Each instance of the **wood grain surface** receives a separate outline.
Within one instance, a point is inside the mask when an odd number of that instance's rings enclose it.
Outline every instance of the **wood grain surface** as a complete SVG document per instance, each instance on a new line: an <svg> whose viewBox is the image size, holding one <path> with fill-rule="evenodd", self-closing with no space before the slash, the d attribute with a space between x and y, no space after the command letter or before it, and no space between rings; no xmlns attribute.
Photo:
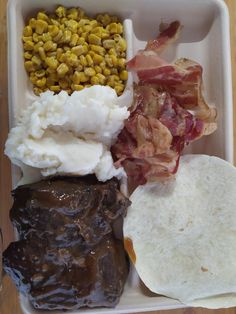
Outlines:
<svg viewBox="0 0 236 314"><path fill-rule="evenodd" d="M10 191L11 189L11 176L10 161L3 155L4 145L8 131L8 110L7 87L7 46L6 23L6 10L7 0L0 0L0 224L4 238L3 246L5 248L13 238L13 231L9 220L8 213L11 203ZM13 284L7 275L3 279L2 290L0 293L0 314L22 314L19 304L17 292ZM236 29L236 0L225 0L229 8L231 22L231 46L232 58L233 80L233 86L235 86L236 78ZM188 308L184 309L152 312L158 314L219 314L236 314L236 308L215 310L208 310L200 308ZM234 121L236 121L236 92L234 92ZM234 128L234 137L236 140L236 128Z"/></svg>

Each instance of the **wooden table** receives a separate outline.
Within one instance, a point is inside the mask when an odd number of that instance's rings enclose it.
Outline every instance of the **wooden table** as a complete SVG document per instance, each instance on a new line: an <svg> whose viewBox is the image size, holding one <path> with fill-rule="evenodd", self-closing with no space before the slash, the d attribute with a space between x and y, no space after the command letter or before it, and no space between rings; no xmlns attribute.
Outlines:
<svg viewBox="0 0 236 314"><path fill-rule="evenodd" d="M6 8L7 0L0 0L0 224L4 237L4 248L6 248L8 244L13 238L13 232L11 224L8 217L8 209L10 208L11 200L10 194L11 184L10 164L8 159L3 155L4 145L8 131L8 118L7 95L7 49L6 26ZM3 288L0 294L0 314L22 314L20 307L19 308L18 296L15 288L9 277L5 276L3 280ZM225 0L229 8L231 19L231 46L233 70L233 86L235 86L236 80L236 4L236 0ZM211 314L215 313L220 314L236 314L236 308L215 310L209 310L198 308L189 308L177 310L161 311L151 312L158 314ZM236 91L234 94L234 120L236 116ZM236 140L236 129L235 127L234 135ZM235 157L236 155L236 149L235 151Z"/></svg>

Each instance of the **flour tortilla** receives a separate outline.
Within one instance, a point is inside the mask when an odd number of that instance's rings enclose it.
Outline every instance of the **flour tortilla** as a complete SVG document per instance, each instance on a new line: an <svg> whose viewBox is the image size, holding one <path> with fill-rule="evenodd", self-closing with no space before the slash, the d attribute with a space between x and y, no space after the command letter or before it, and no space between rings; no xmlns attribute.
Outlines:
<svg viewBox="0 0 236 314"><path fill-rule="evenodd" d="M142 281L151 291L179 300L187 305L214 308L230 307L236 305L236 169L232 165L221 159L204 155L187 155L181 158L178 172L174 181L170 183L148 184L138 187L131 196L132 204L129 209L124 224L124 237L132 240L133 247L132 260L136 254L135 266Z"/></svg>

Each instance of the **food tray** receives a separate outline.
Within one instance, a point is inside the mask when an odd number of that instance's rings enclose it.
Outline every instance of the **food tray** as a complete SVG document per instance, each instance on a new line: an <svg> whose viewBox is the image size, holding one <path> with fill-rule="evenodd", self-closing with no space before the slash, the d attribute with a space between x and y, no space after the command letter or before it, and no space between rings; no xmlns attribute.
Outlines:
<svg viewBox="0 0 236 314"><path fill-rule="evenodd" d="M26 106L35 99L27 76L24 69L22 54L23 49L21 41L21 35L25 19L40 9L51 11L58 5L63 5L67 7L82 7L87 13L94 14L101 12L107 12L119 15L123 20L128 47L127 56L129 58L136 53L138 49L143 48L147 40L155 37L158 32L158 27L161 22L170 22L178 19L184 27L178 42L171 47L165 54L166 60L174 60L180 57L190 58L200 63L203 67L204 90L207 102L216 104L218 112L218 129L215 133L192 144L185 152L192 153L199 153L217 156L233 163L233 126L232 99L229 26L229 18L227 8L224 2L220 0L112 0L73 0L69 1L63 0L10 0L8 4L8 49L9 93L9 111L10 127L14 126L21 107ZM134 269L131 269L121 300L115 309L82 309L73 313L127 313L178 308L184 306L180 302L164 297L155 295L148 291L140 281ZM21 296L21 306L24 313L49 313L44 311L36 311L31 308L26 298ZM14 166L12 169L13 187L19 179L19 170ZM132 77L129 77L126 89L132 87ZM52 313L62 313L56 311Z"/></svg>

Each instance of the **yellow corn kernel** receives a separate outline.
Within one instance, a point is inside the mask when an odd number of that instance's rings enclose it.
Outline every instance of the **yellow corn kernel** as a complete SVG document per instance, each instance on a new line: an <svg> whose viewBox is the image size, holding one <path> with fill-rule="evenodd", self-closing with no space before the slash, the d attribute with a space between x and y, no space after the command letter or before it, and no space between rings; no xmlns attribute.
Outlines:
<svg viewBox="0 0 236 314"><path fill-rule="evenodd" d="M57 72L59 76L63 76L69 71L69 67L64 63L62 63L58 66L57 71Z"/></svg>
<svg viewBox="0 0 236 314"><path fill-rule="evenodd" d="M42 62L41 59L36 56L33 56L31 60L32 60L32 61L36 66L40 66Z"/></svg>
<svg viewBox="0 0 236 314"><path fill-rule="evenodd" d="M94 34L89 34L88 37L88 41L90 44L101 45L101 38Z"/></svg>
<svg viewBox="0 0 236 314"><path fill-rule="evenodd" d="M55 74L56 73L56 69L52 68L47 67L49 68L46 69L47 73L51 74Z"/></svg>
<svg viewBox="0 0 236 314"><path fill-rule="evenodd" d="M125 58L126 56L126 52L121 52L120 55L121 57Z"/></svg>
<svg viewBox="0 0 236 314"><path fill-rule="evenodd" d="M36 43L40 41L41 37L41 36L36 33L35 34L34 32L32 37L34 42L36 42Z"/></svg>
<svg viewBox="0 0 236 314"><path fill-rule="evenodd" d="M118 84L117 85L116 84L114 88L118 96L121 95L124 89L124 85Z"/></svg>
<svg viewBox="0 0 236 314"><path fill-rule="evenodd" d="M37 52L38 52L40 47L42 47L44 43L41 41L40 41L34 45L34 51Z"/></svg>
<svg viewBox="0 0 236 314"><path fill-rule="evenodd" d="M117 23L117 33L119 34L123 34L123 25L121 23Z"/></svg>
<svg viewBox="0 0 236 314"><path fill-rule="evenodd" d="M89 24L90 23L89 19L85 19L84 18L80 19L80 21L78 23L78 27L82 27Z"/></svg>
<svg viewBox="0 0 236 314"><path fill-rule="evenodd" d="M111 39L105 39L107 40L103 40L103 47L107 49L114 48L116 45L115 41Z"/></svg>
<svg viewBox="0 0 236 314"><path fill-rule="evenodd" d="M35 18L31 18L29 21L29 25L33 30L36 26L36 19Z"/></svg>
<svg viewBox="0 0 236 314"><path fill-rule="evenodd" d="M36 20L35 25L35 31L36 33L41 35L42 33L43 35L43 32L47 31L48 25L49 24L45 21L41 20Z"/></svg>
<svg viewBox="0 0 236 314"><path fill-rule="evenodd" d="M73 47L77 45L77 42L79 38L79 35L77 34L72 34L71 40L69 44L72 48Z"/></svg>
<svg viewBox="0 0 236 314"><path fill-rule="evenodd" d="M94 64L100 64L104 59L101 55L97 54L96 53L93 57Z"/></svg>
<svg viewBox="0 0 236 314"><path fill-rule="evenodd" d="M71 39L72 33L70 30L65 30L63 35L63 39L62 39L64 43L69 43Z"/></svg>
<svg viewBox="0 0 236 314"><path fill-rule="evenodd" d="M78 17L78 10L75 8L70 8L72 9L68 9L67 12L67 17L70 19L76 20Z"/></svg>
<svg viewBox="0 0 236 314"><path fill-rule="evenodd" d="M103 74L106 76L109 76L111 73L110 69L106 68L103 70Z"/></svg>
<svg viewBox="0 0 236 314"><path fill-rule="evenodd" d="M47 41L51 41L52 39L52 37L49 32L45 33L44 33L40 36L42 36L42 41L46 42Z"/></svg>
<svg viewBox="0 0 236 314"><path fill-rule="evenodd" d="M84 49L82 45L78 45L80 46L76 46L71 49L71 52L76 55L79 56L85 53Z"/></svg>
<svg viewBox="0 0 236 314"><path fill-rule="evenodd" d="M61 89L59 85L52 85L54 86L49 86L49 89L54 92L59 92Z"/></svg>
<svg viewBox="0 0 236 314"><path fill-rule="evenodd" d="M77 66L79 61L78 62L78 58L76 54L72 53L70 53L70 55L69 53L67 57L66 55L66 61L67 65L72 66Z"/></svg>
<svg viewBox="0 0 236 314"><path fill-rule="evenodd" d="M120 78L124 81L126 81L128 78L128 72L126 70L122 70L120 73Z"/></svg>
<svg viewBox="0 0 236 314"><path fill-rule="evenodd" d="M69 86L69 85L68 81L64 79L60 79L58 82L61 88L63 89L67 89Z"/></svg>
<svg viewBox="0 0 236 314"><path fill-rule="evenodd" d="M95 70L91 67L87 67L89 68L85 68L84 71L85 75L90 76L95 76L96 74Z"/></svg>
<svg viewBox="0 0 236 314"><path fill-rule="evenodd" d="M92 76L94 77L91 77L90 81L92 85L99 85L99 78L96 76Z"/></svg>
<svg viewBox="0 0 236 314"><path fill-rule="evenodd" d="M106 62L103 60L99 65L103 71L106 67Z"/></svg>
<svg viewBox="0 0 236 314"><path fill-rule="evenodd" d="M27 36L29 37L22 36L22 40L23 42L32 41L33 40L32 36Z"/></svg>
<svg viewBox="0 0 236 314"><path fill-rule="evenodd" d="M111 68L110 70L112 75L113 74L118 75L118 71L117 68Z"/></svg>
<svg viewBox="0 0 236 314"><path fill-rule="evenodd" d="M59 21L53 18L50 19L52 25L56 25L58 28L60 25Z"/></svg>
<svg viewBox="0 0 236 314"><path fill-rule="evenodd" d="M106 64L110 67L113 67L113 63L110 55L105 55L105 60Z"/></svg>
<svg viewBox="0 0 236 314"><path fill-rule="evenodd" d="M82 34L81 32L81 37L85 39L85 43L87 41L88 37L88 32L83 32Z"/></svg>
<svg viewBox="0 0 236 314"><path fill-rule="evenodd" d="M107 26L110 22L111 24L111 18L108 14L104 14L101 20L101 21L104 26Z"/></svg>
<svg viewBox="0 0 236 314"><path fill-rule="evenodd" d="M26 50L30 51L34 49L34 43L31 41L26 41L28 42L24 43L23 48L24 46L24 50Z"/></svg>
<svg viewBox="0 0 236 314"><path fill-rule="evenodd" d="M109 31L108 33L106 30L103 30L102 35L101 33L101 38L104 39L109 39L110 37Z"/></svg>
<svg viewBox="0 0 236 314"><path fill-rule="evenodd" d="M72 77L72 80L74 84L80 84L81 80L80 82L80 73L77 71L75 71Z"/></svg>
<svg viewBox="0 0 236 314"><path fill-rule="evenodd" d="M114 48L110 48L108 51L109 56L110 55L112 55L116 56L116 50Z"/></svg>
<svg viewBox="0 0 236 314"><path fill-rule="evenodd" d="M64 63L66 61L66 57L65 53L63 53L58 57L58 61L61 63Z"/></svg>
<svg viewBox="0 0 236 314"><path fill-rule="evenodd" d="M115 84L115 82L114 81L110 81L108 80L106 84L111 87L114 88Z"/></svg>
<svg viewBox="0 0 236 314"><path fill-rule="evenodd" d="M38 79L35 75L33 71L32 73L31 71L30 76L29 78L31 82L35 85Z"/></svg>
<svg viewBox="0 0 236 314"><path fill-rule="evenodd" d="M63 30L65 26L64 24L68 21L67 17L62 17L60 20L60 26L63 26Z"/></svg>
<svg viewBox="0 0 236 314"><path fill-rule="evenodd" d="M94 68L97 74L98 73L102 73L102 70L100 66L96 65Z"/></svg>
<svg viewBox="0 0 236 314"><path fill-rule="evenodd" d="M75 33L77 32L78 22L74 20L71 19L67 21L66 20L65 24L68 29L74 33Z"/></svg>
<svg viewBox="0 0 236 314"><path fill-rule="evenodd" d="M37 80L35 84L36 84L37 87L42 87L46 85L46 77L44 77L42 78Z"/></svg>
<svg viewBox="0 0 236 314"><path fill-rule="evenodd" d="M39 96L43 91L43 90L37 87L35 87L33 88L34 94Z"/></svg>
<svg viewBox="0 0 236 314"><path fill-rule="evenodd" d="M90 21L90 24L94 30L95 27L97 27L98 23L95 19L94 19Z"/></svg>
<svg viewBox="0 0 236 314"><path fill-rule="evenodd" d="M62 6L58 6L56 10L55 11L56 15L60 18L62 18L66 16L66 8Z"/></svg>
<svg viewBox="0 0 236 314"><path fill-rule="evenodd" d="M58 34L54 36L53 40L55 41L53 42L59 42L62 38L63 40L63 31L61 30L59 30Z"/></svg>
<svg viewBox="0 0 236 314"><path fill-rule="evenodd" d="M41 11L39 13L38 11L37 18L39 20L41 20L48 21L49 19L46 13Z"/></svg>
<svg viewBox="0 0 236 314"><path fill-rule="evenodd" d="M63 53L63 49L61 48L57 48L56 52L56 56L58 60L59 60L61 56Z"/></svg>
<svg viewBox="0 0 236 314"><path fill-rule="evenodd" d="M101 55L104 55L105 53L105 49L103 47L96 45L90 45L91 50Z"/></svg>
<svg viewBox="0 0 236 314"><path fill-rule="evenodd" d="M103 74L99 73L95 75L97 76L96 77L99 79L99 83L102 85L104 85L106 80L105 76Z"/></svg>
<svg viewBox="0 0 236 314"><path fill-rule="evenodd" d="M107 29L110 33L111 34L116 34L117 32L118 26L117 28L117 23L112 23L108 25L107 24L106 31Z"/></svg>
<svg viewBox="0 0 236 314"><path fill-rule="evenodd" d="M119 76L117 75L110 75L109 79L112 81L118 82L119 80Z"/></svg>
<svg viewBox="0 0 236 314"><path fill-rule="evenodd" d="M126 51L127 47L126 40L124 38L120 38L119 42L118 43L118 47L121 49L119 50L123 52Z"/></svg>
<svg viewBox="0 0 236 314"><path fill-rule="evenodd" d="M82 27L83 33L90 33L91 29L92 31L92 26L90 25L85 25Z"/></svg>
<svg viewBox="0 0 236 314"><path fill-rule="evenodd" d="M87 66L87 61L85 57L85 56L81 55L79 58L80 60L80 64L84 66Z"/></svg>
<svg viewBox="0 0 236 314"><path fill-rule="evenodd" d="M78 67L75 68L75 70L79 72L83 70L85 68L80 64L76 66Z"/></svg>
<svg viewBox="0 0 236 314"><path fill-rule="evenodd" d="M39 47L38 51L39 55L42 60L45 60L46 56L45 51L43 47Z"/></svg>
<svg viewBox="0 0 236 314"><path fill-rule="evenodd" d="M101 37L102 34L104 30L103 27L99 26L96 27L91 30L91 33L95 34L99 37Z"/></svg>
<svg viewBox="0 0 236 314"><path fill-rule="evenodd" d="M32 54L28 52L25 52L24 54L24 58L28 60L31 60L32 56Z"/></svg>
<svg viewBox="0 0 236 314"><path fill-rule="evenodd" d="M91 66L93 65L93 60L91 56L91 55L88 54L84 57L86 57L87 63L90 67Z"/></svg>
<svg viewBox="0 0 236 314"><path fill-rule="evenodd" d="M96 53L95 52L90 50L89 52L88 50L88 54L93 58Z"/></svg>
<svg viewBox="0 0 236 314"><path fill-rule="evenodd" d="M45 70L41 69L42 70L39 70L35 72L35 76L38 78L41 78L45 76Z"/></svg>
<svg viewBox="0 0 236 314"><path fill-rule="evenodd" d="M123 58L119 58L117 62L118 62L118 66L123 69L124 67L125 69L126 64L126 60Z"/></svg>
<svg viewBox="0 0 236 314"><path fill-rule="evenodd" d="M77 45L83 45L85 43L85 39L83 37L79 37L78 42L77 40Z"/></svg>
<svg viewBox="0 0 236 314"><path fill-rule="evenodd" d="M54 37L58 34L59 30L58 26L54 25L49 25L48 27L48 31L51 36Z"/></svg>
<svg viewBox="0 0 236 314"><path fill-rule="evenodd" d="M23 32L23 36L28 37L28 36L32 36L33 32L31 26L27 25L26 27L25 25Z"/></svg>
<svg viewBox="0 0 236 314"><path fill-rule="evenodd" d="M87 76L84 72L80 72L80 79L81 83L84 83L88 81L89 80L89 76Z"/></svg>
<svg viewBox="0 0 236 314"><path fill-rule="evenodd" d="M86 43L84 43L83 47L82 45L84 52L85 55L88 51L88 44Z"/></svg>
<svg viewBox="0 0 236 314"><path fill-rule="evenodd" d="M85 87L83 85L75 84L72 83L71 85L71 89L74 91L80 91Z"/></svg>
<svg viewBox="0 0 236 314"><path fill-rule="evenodd" d="M48 67L52 69L57 69L59 63L57 59L56 58L52 56L53 57L46 57L45 62Z"/></svg>
<svg viewBox="0 0 236 314"><path fill-rule="evenodd" d="M110 55L110 58L112 62L113 66L113 67L117 67L117 63L118 61L116 55Z"/></svg>
<svg viewBox="0 0 236 314"><path fill-rule="evenodd" d="M45 51L56 51L57 47L57 44L51 41L46 41L48 42L45 42L43 47Z"/></svg>

